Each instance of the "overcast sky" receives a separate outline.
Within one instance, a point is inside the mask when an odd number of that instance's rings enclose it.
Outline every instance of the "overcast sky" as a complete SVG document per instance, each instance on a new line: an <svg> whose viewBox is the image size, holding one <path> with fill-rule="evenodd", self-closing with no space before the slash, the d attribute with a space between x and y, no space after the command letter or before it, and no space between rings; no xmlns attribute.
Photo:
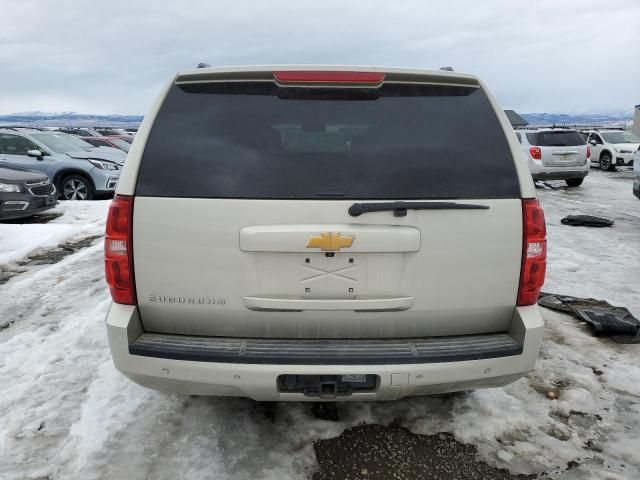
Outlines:
<svg viewBox="0 0 640 480"><path fill-rule="evenodd" d="M190 68L203 61L216 65L311 63L403 66L429 68L451 65L458 71L476 74L486 82L503 107L525 112L582 113L630 110L640 102L640 0L532 0L360 1L351 0L293 1L151 1L0 0L0 114L31 110L131 114L144 114L163 83L178 71Z"/></svg>

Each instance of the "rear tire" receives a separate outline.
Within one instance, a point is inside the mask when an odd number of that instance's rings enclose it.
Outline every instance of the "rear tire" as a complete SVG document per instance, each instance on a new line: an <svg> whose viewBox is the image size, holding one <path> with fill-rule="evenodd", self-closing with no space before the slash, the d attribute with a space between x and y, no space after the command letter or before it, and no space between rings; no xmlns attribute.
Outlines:
<svg viewBox="0 0 640 480"><path fill-rule="evenodd" d="M609 152L605 152L601 154L600 158L599 163L601 170L606 171L612 171L616 168L614 167L612 159L611 154L607 153Z"/></svg>
<svg viewBox="0 0 640 480"><path fill-rule="evenodd" d="M80 175L74 175L76 174L63 177L59 183L59 190L60 198L64 200L92 200L95 196L95 192L91 181L87 177Z"/></svg>
<svg viewBox="0 0 640 480"><path fill-rule="evenodd" d="M581 185L582 184L584 179L582 178L572 178L574 179L569 179L565 180L566 183L568 187L577 187Z"/></svg>

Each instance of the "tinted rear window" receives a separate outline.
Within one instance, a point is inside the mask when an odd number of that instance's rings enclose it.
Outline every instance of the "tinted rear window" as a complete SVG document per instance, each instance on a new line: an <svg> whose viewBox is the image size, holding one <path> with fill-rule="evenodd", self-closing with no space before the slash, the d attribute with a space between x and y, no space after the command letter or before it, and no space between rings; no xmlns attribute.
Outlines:
<svg viewBox="0 0 640 480"><path fill-rule="evenodd" d="M271 82L257 83L192 84L172 87L159 112L150 134L140 167L136 195L204 198L341 199L519 198L519 186L514 164L505 135L483 90L467 87L386 84L377 89L282 88Z"/></svg>
<svg viewBox="0 0 640 480"><path fill-rule="evenodd" d="M551 131L547 132L526 133L530 145L541 146L577 146L586 144L586 140L576 131Z"/></svg>

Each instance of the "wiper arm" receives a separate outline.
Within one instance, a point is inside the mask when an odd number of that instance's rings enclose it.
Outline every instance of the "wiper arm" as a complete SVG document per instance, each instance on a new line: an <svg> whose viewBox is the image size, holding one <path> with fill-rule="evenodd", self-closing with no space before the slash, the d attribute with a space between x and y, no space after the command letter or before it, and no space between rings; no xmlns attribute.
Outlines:
<svg viewBox="0 0 640 480"><path fill-rule="evenodd" d="M365 213L383 211L393 211L395 217L402 217L407 215L407 210L483 210L491 208L487 205L458 203L452 202L407 202L395 201L397 202L355 203L349 208L348 212L351 216L355 217Z"/></svg>

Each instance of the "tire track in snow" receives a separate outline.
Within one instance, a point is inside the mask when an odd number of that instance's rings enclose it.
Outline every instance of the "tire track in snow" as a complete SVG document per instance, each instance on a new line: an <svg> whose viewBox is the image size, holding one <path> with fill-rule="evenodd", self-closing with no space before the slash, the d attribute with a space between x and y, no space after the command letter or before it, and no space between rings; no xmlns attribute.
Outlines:
<svg viewBox="0 0 640 480"><path fill-rule="evenodd" d="M66 257L73 254L79 250L90 246L95 240L104 236L102 235L89 235L77 240L63 243L51 248L45 249L38 249L32 252L24 259L13 263L0 266L0 286L6 283L13 277L31 272L33 267L58 263Z"/></svg>

